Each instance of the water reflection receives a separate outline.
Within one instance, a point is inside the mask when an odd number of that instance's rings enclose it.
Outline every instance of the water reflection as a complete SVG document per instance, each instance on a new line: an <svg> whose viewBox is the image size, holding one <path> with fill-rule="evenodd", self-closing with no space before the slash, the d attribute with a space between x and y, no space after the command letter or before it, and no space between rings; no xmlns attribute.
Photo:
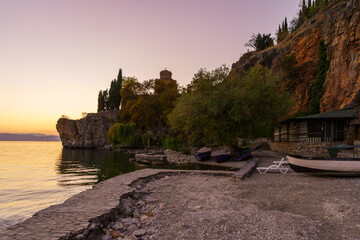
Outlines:
<svg viewBox="0 0 360 240"><path fill-rule="evenodd" d="M93 185L104 180L114 177L118 175L134 171L140 169L141 167L129 161L130 156L120 152L113 152L98 150L85 150L63 149L55 167L56 173L62 177L58 180L58 184L62 187Z"/></svg>

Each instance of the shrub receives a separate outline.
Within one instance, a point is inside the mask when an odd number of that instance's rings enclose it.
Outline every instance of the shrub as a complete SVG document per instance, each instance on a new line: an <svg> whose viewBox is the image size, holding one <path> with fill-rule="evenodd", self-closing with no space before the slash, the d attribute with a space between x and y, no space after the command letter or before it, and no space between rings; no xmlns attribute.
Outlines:
<svg viewBox="0 0 360 240"><path fill-rule="evenodd" d="M130 147L128 146L133 146L137 145L142 142L141 141L141 136L135 136L135 134L137 130L136 124L134 123L129 122L124 124L116 123L110 128L106 135L108 140L113 146L119 145Z"/></svg>
<svg viewBox="0 0 360 240"><path fill-rule="evenodd" d="M170 149L176 151L181 151L182 149L182 142L175 138L176 137L167 136L164 140L163 144L163 148L166 149Z"/></svg>
<svg viewBox="0 0 360 240"><path fill-rule="evenodd" d="M297 63L296 57L294 53L290 54L292 55L288 55L283 58L280 63L281 68L282 68L289 77L293 76L297 69L295 66L298 62Z"/></svg>

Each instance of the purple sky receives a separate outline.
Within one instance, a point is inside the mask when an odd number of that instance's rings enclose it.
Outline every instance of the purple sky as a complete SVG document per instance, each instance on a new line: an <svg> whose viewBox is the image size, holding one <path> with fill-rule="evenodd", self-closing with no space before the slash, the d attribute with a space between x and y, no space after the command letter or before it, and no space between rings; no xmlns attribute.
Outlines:
<svg viewBox="0 0 360 240"><path fill-rule="evenodd" d="M173 77L182 85L188 84L199 68L204 67L210 70L224 64L231 65L249 48L244 46L253 33L274 33L285 17L292 19L298 10L298 0L172 0L60 0L0 0L0 117L0 132L31 132L56 133L55 126L57 119L63 114L76 118L83 112L95 112L97 107L97 95L99 90L107 88L121 66L124 76L135 76L141 81L158 77L160 71L165 68L173 72Z"/></svg>

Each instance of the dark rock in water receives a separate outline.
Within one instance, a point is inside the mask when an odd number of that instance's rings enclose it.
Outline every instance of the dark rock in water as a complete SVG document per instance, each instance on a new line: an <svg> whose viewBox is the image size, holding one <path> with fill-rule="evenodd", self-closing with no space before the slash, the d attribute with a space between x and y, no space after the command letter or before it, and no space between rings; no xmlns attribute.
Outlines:
<svg viewBox="0 0 360 240"><path fill-rule="evenodd" d="M72 120L64 118L60 118L57 123L56 127L63 145L66 148L106 148L109 144L106 137L106 133L113 124L117 122L118 116L118 111L106 111L108 112L94 113L88 114L86 117L78 120Z"/></svg>

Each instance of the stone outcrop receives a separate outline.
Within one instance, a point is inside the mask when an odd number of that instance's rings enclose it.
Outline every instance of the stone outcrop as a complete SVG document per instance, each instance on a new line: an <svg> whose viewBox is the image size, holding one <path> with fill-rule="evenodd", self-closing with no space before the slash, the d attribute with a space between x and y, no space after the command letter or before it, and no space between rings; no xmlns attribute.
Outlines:
<svg viewBox="0 0 360 240"><path fill-rule="evenodd" d="M321 112L340 109L351 106L360 104L360 0L339 0L332 3L325 9L321 11L302 25L301 27L276 46L259 52L249 52L243 55L237 62L232 65L230 76L235 78L243 76L248 69L258 62L272 69L275 74L283 81L286 90L292 94L295 103L291 113L306 111L309 107L309 103L311 95L311 87L316 78L318 54L318 45L320 40L324 39L328 47L327 55L330 61L330 67L328 71L324 85L324 93L321 102ZM293 67L297 70L290 76L281 66L281 62L284 57L293 54L294 54L298 63Z"/></svg>
<svg viewBox="0 0 360 240"><path fill-rule="evenodd" d="M84 118L77 120L72 120L65 118L60 118L57 123L56 127L61 139L62 143L65 148L102 148L109 144L106 138L106 134L110 127L117 121L118 117L118 111L106 111L108 112L94 113L90 113Z"/></svg>

